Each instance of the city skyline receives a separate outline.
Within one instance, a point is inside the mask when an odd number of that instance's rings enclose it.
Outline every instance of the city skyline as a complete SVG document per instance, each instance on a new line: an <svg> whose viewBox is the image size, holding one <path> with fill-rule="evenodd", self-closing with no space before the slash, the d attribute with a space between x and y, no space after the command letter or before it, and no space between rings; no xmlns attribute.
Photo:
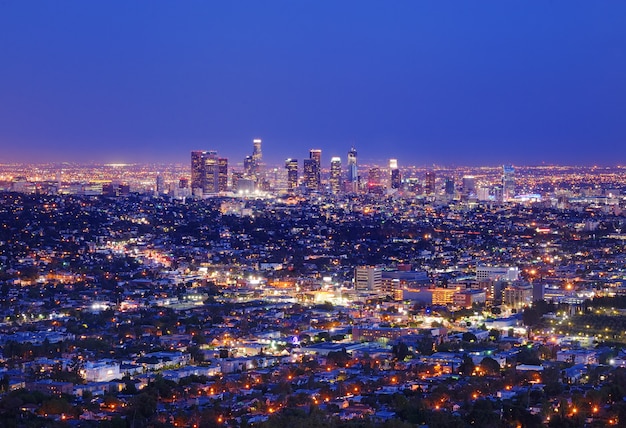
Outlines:
<svg viewBox="0 0 626 428"><path fill-rule="evenodd" d="M616 165L626 156L625 94L626 58L620 52L626 37L626 5L553 2L520 6L490 2L478 5L403 2L385 9L372 2L347 2L333 6L332 13L324 5L271 3L172 5L164 2L92 4L41 2L36 9L18 2L0 5L0 41L4 47L0 84L4 102L0 108L0 141L3 162L185 162L191 150L215 150L228 159L242 159L248 152L251 139L263 138L265 163L279 165L287 158L305 158L309 148L320 148L327 160L337 155L345 162L346 151L354 145L362 163L385 164L391 157L406 165L498 165L507 164Z"/></svg>

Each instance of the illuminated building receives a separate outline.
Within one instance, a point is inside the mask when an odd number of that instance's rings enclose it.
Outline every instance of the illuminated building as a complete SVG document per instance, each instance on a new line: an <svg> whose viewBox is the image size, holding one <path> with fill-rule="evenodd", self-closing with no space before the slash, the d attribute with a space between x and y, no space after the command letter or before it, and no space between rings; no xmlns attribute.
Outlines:
<svg viewBox="0 0 626 428"><path fill-rule="evenodd" d="M228 187L228 158L218 158L218 191L223 192L227 191Z"/></svg>
<svg viewBox="0 0 626 428"><path fill-rule="evenodd" d="M356 150L353 146L348 153L347 158L347 183L349 187L349 191L354 192L358 192L358 181L357 154Z"/></svg>
<svg viewBox="0 0 626 428"><path fill-rule="evenodd" d="M341 176L342 172L341 167L341 159L338 157L332 157L331 159L330 176L329 180L330 188L331 192L335 194L339 193L341 189Z"/></svg>
<svg viewBox="0 0 626 428"><path fill-rule="evenodd" d="M379 167L374 167L369 170L368 177L368 193L382 194L384 192L384 188L382 180L382 173Z"/></svg>
<svg viewBox="0 0 626 428"><path fill-rule="evenodd" d="M424 193L428 195L430 195L434 194L436 189L435 186L436 179L436 175L434 171L427 171L425 175L424 189Z"/></svg>
<svg viewBox="0 0 626 428"><path fill-rule="evenodd" d="M317 149L311 149L310 152L310 159L311 159L315 161L315 176L316 186L318 190L321 188L321 150Z"/></svg>
<svg viewBox="0 0 626 428"><path fill-rule="evenodd" d="M355 290L360 291L380 291L382 288L382 269L372 266L362 266L360 267L356 267L354 272Z"/></svg>
<svg viewBox="0 0 626 428"><path fill-rule="evenodd" d="M502 170L502 197L504 201L508 201L513 199L516 194L515 169L512 165L503 165Z"/></svg>
<svg viewBox="0 0 626 428"><path fill-rule="evenodd" d="M389 296L395 300L402 300L403 296L403 291L400 279L394 278L382 278L381 287L381 294L385 296Z"/></svg>
<svg viewBox="0 0 626 428"><path fill-rule="evenodd" d="M239 187L240 181L244 180L244 173L240 172L234 172L232 173L231 182L231 188L233 192L237 192L241 189Z"/></svg>
<svg viewBox="0 0 626 428"><path fill-rule="evenodd" d="M453 299L453 305L464 308L471 308L475 304L484 304L486 301L486 292L479 290L464 290L454 294Z"/></svg>
<svg viewBox="0 0 626 428"><path fill-rule="evenodd" d="M298 160L289 158L285 162L285 167L287 171L287 188L291 191L295 190L298 185Z"/></svg>
<svg viewBox="0 0 626 428"><path fill-rule="evenodd" d="M217 153L216 151L209 151L205 153L204 162L204 171L203 194L219 193L219 169Z"/></svg>
<svg viewBox="0 0 626 428"><path fill-rule="evenodd" d="M321 184L321 173L320 169L321 161L321 150L317 149L311 149L310 152L310 158L304 160L304 181L306 188L310 191L316 191L320 190Z"/></svg>
<svg viewBox="0 0 626 428"><path fill-rule="evenodd" d="M533 287L530 285L512 284L503 289L503 303L508 306L514 309L521 309L532 304L533 292Z"/></svg>
<svg viewBox="0 0 626 428"><path fill-rule="evenodd" d="M455 192L455 183L453 178L446 178L445 181L444 187L444 191L447 196L454 196Z"/></svg>
<svg viewBox="0 0 626 428"><path fill-rule="evenodd" d="M390 189L400 189L401 185L401 176L400 171L398 167L398 163L397 159L389 159L390 177Z"/></svg>
<svg viewBox="0 0 626 428"><path fill-rule="evenodd" d="M216 151L191 151L191 183L192 191L195 196L201 196L205 194L221 192L220 184L221 182L226 190L227 178L227 158L218 159ZM220 181L220 173L222 182Z"/></svg>
<svg viewBox="0 0 626 428"><path fill-rule="evenodd" d="M492 280L517 281L519 277L519 268L515 267L509 267L507 266L503 267L481 266L480 265L476 267L476 278L478 282L488 280Z"/></svg>
<svg viewBox="0 0 626 428"><path fill-rule="evenodd" d="M161 195L165 194L165 184L163 176L161 174L157 174L156 179L156 193L157 195Z"/></svg>
<svg viewBox="0 0 626 428"><path fill-rule="evenodd" d="M474 176L467 175L462 177L462 190L463 196L468 197L472 197L476 195L476 180Z"/></svg>
<svg viewBox="0 0 626 428"><path fill-rule="evenodd" d="M204 151L191 151L191 185L192 191L197 192L202 190L204 186L204 159L206 152Z"/></svg>
<svg viewBox="0 0 626 428"><path fill-rule="evenodd" d="M253 151L252 155L248 156L244 159L244 172L247 178L252 179L256 183L260 183L262 176L262 148L261 150L262 140L260 139L253 139Z"/></svg>
<svg viewBox="0 0 626 428"><path fill-rule="evenodd" d="M460 291L460 287L458 288L436 288L432 290L432 305L439 305L443 306L454 303L454 295Z"/></svg>

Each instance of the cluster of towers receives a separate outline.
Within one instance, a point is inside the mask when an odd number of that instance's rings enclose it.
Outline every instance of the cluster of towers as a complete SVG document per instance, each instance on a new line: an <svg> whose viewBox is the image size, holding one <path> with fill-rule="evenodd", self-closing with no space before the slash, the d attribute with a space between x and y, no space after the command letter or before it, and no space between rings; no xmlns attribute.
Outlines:
<svg viewBox="0 0 626 428"><path fill-rule="evenodd" d="M228 158L219 158L216 151L191 151L191 188L194 196L199 196L221 192L227 191L228 175Z"/></svg>
<svg viewBox="0 0 626 428"><path fill-rule="evenodd" d="M395 190L405 189L415 193L436 196L443 190L443 195L452 198L459 196L466 199L494 199L504 201L512 200L516 195L515 170L512 165L504 165L502 169L502 183L492 188L478 187L474 176L463 176L461 186L457 189L453 178L449 177L438 183L435 171L431 170L426 172L422 179L410 178L403 181L397 159L390 159L387 171L376 166L369 169L366 182L359 175L356 150L353 146L347 153L347 166L343 168L341 158L336 156L331 158L325 187L322 183L322 151L318 149L310 149L308 158L302 162L302 176L299 172L298 159L290 158L285 161L286 180L282 182L288 192L316 192L324 191L336 194L344 192L353 193L364 192L383 195L388 189ZM265 191L270 189L270 182L266 176L262 161L262 139L253 139L253 153L245 158L243 164L243 171L232 172L230 187L229 182L228 159L219 157L216 151L191 151L191 190L193 195L199 197L228 191L248 193L258 190ZM157 188L162 187L159 183L157 177Z"/></svg>
<svg viewBox="0 0 626 428"><path fill-rule="evenodd" d="M303 170L302 181L299 183L298 164L298 159L289 158L285 162L285 168L287 171L287 189L290 191L295 191L301 183L303 189L313 192L322 190L322 170L321 161L322 151L319 149L311 149L309 153L309 158L303 161ZM330 168L328 183L330 192L335 193L340 193L341 191L356 192L358 189L359 178L357 164L357 151L352 147L348 153L348 160L347 173L344 180L342 165L340 157L331 157Z"/></svg>

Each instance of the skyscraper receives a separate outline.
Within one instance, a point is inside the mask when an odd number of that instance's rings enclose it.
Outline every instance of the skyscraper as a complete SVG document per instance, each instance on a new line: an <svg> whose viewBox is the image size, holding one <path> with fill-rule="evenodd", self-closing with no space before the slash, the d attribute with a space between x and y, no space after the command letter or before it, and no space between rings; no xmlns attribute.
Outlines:
<svg viewBox="0 0 626 428"><path fill-rule="evenodd" d="M316 163L316 177L315 177L317 184L317 189L320 190L321 188L321 157L322 151L319 149L311 149L310 152L310 159L313 159Z"/></svg>
<svg viewBox="0 0 626 428"><path fill-rule="evenodd" d="M204 161L205 151L191 151L191 185L192 191L198 191L195 189L203 189L204 175Z"/></svg>
<svg viewBox="0 0 626 428"><path fill-rule="evenodd" d="M244 160L244 170L246 177L253 180L257 184L261 181L262 177L262 148L261 150L262 140L260 139L253 139L253 151L252 155L247 156Z"/></svg>
<svg viewBox="0 0 626 428"><path fill-rule="evenodd" d="M398 163L397 159L389 159L390 179L390 185L391 189L400 189L401 185L401 176L400 171L398 167Z"/></svg>
<svg viewBox="0 0 626 428"><path fill-rule="evenodd" d="M218 158L218 192L226 192L228 189L228 158Z"/></svg>
<svg viewBox="0 0 626 428"><path fill-rule="evenodd" d="M436 193L436 175L434 171L427 171L425 175L424 186L424 193L427 195L431 195Z"/></svg>
<svg viewBox="0 0 626 428"><path fill-rule="evenodd" d="M503 165L502 182L502 197L504 201L508 201L514 198L516 195L515 168L511 165Z"/></svg>
<svg viewBox="0 0 626 428"><path fill-rule="evenodd" d="M348 184L351 192L356 192L358 189L358 179L357 156L357 151L353 146L348 153L347 158L347 172Z"/></svg>
<svg viewBox="0 0 626 428"><path fill-rule="evenodd" d="M374 167L369 170L367 186L368 186L368 193L380 194L384 193L384 186L382 182L383 176L381 171L379 167Z"/></svg>
<svg viewBox="0 0 626 428"><path fill-rule="evenodd" d="M216 151L209 151L205 153L204 162L204 171L203 194L219 193L219 169L217 153Z"/></svg>
<svg viewBox="0 0 626 428"><path fill-rule="evenodd" d="M216 151L191 151L191 179L192 193L197 196L202 196L206 194L215 193L226 190L227 178L227 158L218 159Z"/></svg>
<svg viewBox="0 0 626 428"><path fill-rule="evenodd" d="M467 175L462 177L462 192L464 197L469 197L476 196L476 180L474 176Z"/></svg>
<svg viewBox="0 0 626 428"><path fill-rule="evenodd" d="M449 177L445 179L445 194L448 196L454 196L455 192L455 185L454 178Z"/></svg>
<svg viewBox="0 0 626 428"><path fill-rule="evenodd" d="M317 149L311 149L309 159L305 159L304 164L304 178L305 184L308 189L312 191L319 191L321 187L321 150Z"/></svg>
<svg viewBox="0 0 626 428"><path fill-rule="evenodd" d="M334 194L338 194L341 189L341 177L342 173L341 166L341 159L338 157L331 157L330 176L329 181L331 192Z"/></svg>
<svg viewBox="0 0 626 428"><path fill-rule="evenodd" d="M289 158L285 162L285 167L287 171L287 186L288 190L292 191L296 189L298 185L298 160Z"/></svg>
<svg viewBox="0 0 626 428"><path fill-rule="evenodd" d="M309 191L315 191L319 190L318 183L318 177L319 175L317 162L313 159L305 159L303 163L303 175L304 183L306 187Z"/></svg>

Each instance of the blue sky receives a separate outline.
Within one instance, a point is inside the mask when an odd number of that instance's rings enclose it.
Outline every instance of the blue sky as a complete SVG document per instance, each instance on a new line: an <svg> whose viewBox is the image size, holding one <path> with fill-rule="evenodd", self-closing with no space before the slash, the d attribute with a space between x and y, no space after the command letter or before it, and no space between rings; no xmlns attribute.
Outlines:
<svg viewBox="0 0 626 428"><path fill-rule="evenodd" d="M348 149L354 144L362 161L381 162L398 157L401 165L590 164L612 165L626 163L626 2L612 1L394 1L65 1L0 1L0 161L82 161L87 162L188 161L191 149L212 149L236 162L252 150L252 138L263 138L265 160L277 163L288 157L306 158L310 148L322 148L324 165L337 155L345 159Z"/></svg>

